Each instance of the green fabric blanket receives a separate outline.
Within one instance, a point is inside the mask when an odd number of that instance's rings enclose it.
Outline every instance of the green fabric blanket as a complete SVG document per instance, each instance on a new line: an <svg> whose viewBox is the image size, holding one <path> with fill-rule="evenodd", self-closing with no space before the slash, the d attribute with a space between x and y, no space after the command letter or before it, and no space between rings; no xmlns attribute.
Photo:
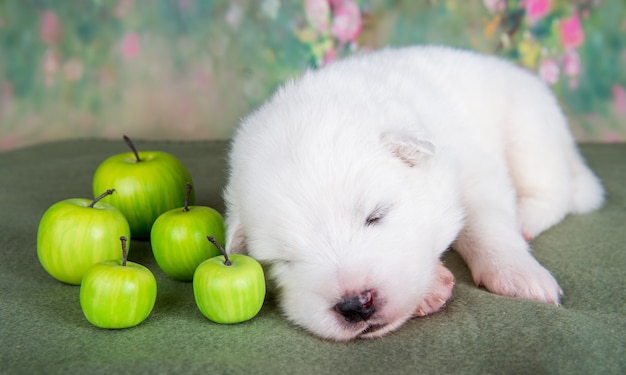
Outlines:
<svg viewBox="0 0 626 375"><path fill-rule="evenodd" d="M606 186L608 197L604 208L591 214L567 217L562 223L532 241L535 257L555 274L565 292L562 307L498 296L474 286L468 269L456 253L448 252L443 259L458 279L453 299L444 310L430 317L410 321L396 332L382 339L337 343L323 341L288 323L280 314L270 296L259 315L250 321L235 325L220 325L205 319L195 305L191 283L174 281L159 271L147 241L133 241L129 259L150 267L158 280L158 297L152 314L139 326L123 330L103 330L90 325L84 317L79 304L79 287L62 284L47 274L39 264L36 253L36 234L41 215L52 203L69 198L92 198L91 179L96 167L108 156L128 150L123 142L79 140L45 144L0 154L0 374L29 374L191 373L330 374L334 373L441 374L626 374L625 330L626 210L626 145L582 145L583 153ZM221 193L226 178L225 161L228 142L200 142L178 143L138 141L136 146L141 150L156 149L172 153L186 165L194 179L198 204L211 206L223 212Z"/></svg>

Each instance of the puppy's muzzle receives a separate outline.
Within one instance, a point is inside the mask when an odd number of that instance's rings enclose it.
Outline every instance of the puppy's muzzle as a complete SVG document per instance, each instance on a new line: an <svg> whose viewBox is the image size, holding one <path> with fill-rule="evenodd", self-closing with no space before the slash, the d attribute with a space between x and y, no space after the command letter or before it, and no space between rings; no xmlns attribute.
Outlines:
<svg viewBox="0 0 626 375"><path fill-rule="evenodd" d="M360 293L357 295L345 297L344 299L335 305L335 311L342 315L347 322L352 323L356 323L368 320L376 310L375 309L374 300L372 292L368 290Z"/></svg>

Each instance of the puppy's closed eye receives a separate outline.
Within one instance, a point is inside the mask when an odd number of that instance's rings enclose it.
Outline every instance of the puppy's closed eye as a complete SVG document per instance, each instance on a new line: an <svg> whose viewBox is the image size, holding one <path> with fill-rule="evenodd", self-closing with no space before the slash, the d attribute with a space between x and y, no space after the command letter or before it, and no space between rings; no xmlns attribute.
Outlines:
<svg viewBox="0 0 626 375"><path fill-rule="evenodd" d="M390 207L388 206L378 206L368 215L365 221L365 226L373 226L378 224L383 221L388 212Z"/></svg>

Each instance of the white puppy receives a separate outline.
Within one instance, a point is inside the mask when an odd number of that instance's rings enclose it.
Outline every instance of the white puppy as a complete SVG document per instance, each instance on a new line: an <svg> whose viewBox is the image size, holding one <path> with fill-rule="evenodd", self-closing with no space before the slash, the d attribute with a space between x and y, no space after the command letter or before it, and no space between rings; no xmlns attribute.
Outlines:
<svg viewBox="0 0 626 375"><path fill-rule="evenodd" d="M230 158L230 177L225 192L227 208L227 247L230 252L246 252L268 266L269 278L275 282L280 306L289 320L324 338L341 341L361 337L378 337L393 330L412 317L439 311L451 295L454 278L438 259L451 245L467 262L476 284L502 295L532 299L557 304L562 292L555 278L532 257L527 240L560 221L566 214L587 212L602 205L603 188L578 153L564 117L548 88L535 76L500 59L442 47L416 47L402 49L388 49L345 59L286 84L263 106L243 121L233 140Z"/></svg>

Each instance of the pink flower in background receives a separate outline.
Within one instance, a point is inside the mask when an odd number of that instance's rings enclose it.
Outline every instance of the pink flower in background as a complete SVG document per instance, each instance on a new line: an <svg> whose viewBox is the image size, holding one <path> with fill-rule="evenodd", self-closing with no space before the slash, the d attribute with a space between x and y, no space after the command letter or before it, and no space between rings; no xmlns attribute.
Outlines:
<svg viewBox="0 0 626 375"><path fill-rule="evenodd" d="M347 0L340 2L335 0L334 17L332 28L332 34L341 42L346 43L354 41L358 36L362 27L362 23L360 9L354 0Z"/></svg>
<svg viewBox="0 0 626 375"><path fill-rule="evenodd" d="M58 19L56 15L53 11L45 11L41 17L40 32L40 36L43 42L49 45L56 45L59 41L61 37L61 27Z"/></svg>
<svg viewBox="0 0 626 375"><path fill-rule="evenodd" d="M582 66L578 52L574 49L570 49L565 52L563 60L563 68L564 74L570 77L569 82L570 89L574 89L578 88L579 84L578 76L579 76L582 70Z"/></svg>
<svg viewBox="0 0 626 375"><path fill-rule="evenodd" d="M305 10L308 21L319 33L325 33L329 29L330 21L330 8L328 0L305 0Z"/></svg>
<svg viewBox="0 0 626 375"><path fill-rule="evenodd" d="M561 20L559 24L560 36L560 41L562 46L566 49L573 49L579 47L583 43L584 39L584 31L583 31L578 13L574 13L571 17L567 19Z"/></svg>
<svg viewBox="0 0 626 375"><path fill-rule="evenodd" d="M564 68L564 73L569 76L577 76L581 73L582 67L580 57L576 50L572 49L567 51L565 55L563 64Z"/></svg>
<svg viewBox="0 0 626 375"><path fill-rule="evenodd" d="M326 51L322 64L322 65L326 65L334 61L337 57L337 53L335 49L333 48L331 48Z"/></svg>
<svg viewBox="0 0 626 375"><path fill-rule="evenodd" d="M548 14L551 8L551 0L524 0L521 4L526 10L526 15L530 23L533 24L544 17Z"/></svg>
<svg viewBox="0 0 626 375"><path fill-rule="evenodd" d="M327 1L333 9L337 9L343 5L346 0L327 0Z"/></svg>
<svg viewBox="0 0 626 375"><path fill-rule="evenodd" d="M622 115L626 115L626 90L624 86L618 85L614 85L612 89L613 99L613 106L616 112Z"/></svg>
<svg viewBox="0 0 626 375"><path fill-rule="evenodd" d="M140 43L139 36L134 32L127 32L124 36L120 44L120 52L123 57L128 60L135 59L133 58L137 57L140 51Z"/></svg>
<svg viewBox="0 0 626 375"><path fill-rule="evenodd" d="M551 85L555 84L558 81L560 72L559 73L559 68L557 62L551 59L546 59L541 62L539 68L539 76L547 83Z"/></svg>

